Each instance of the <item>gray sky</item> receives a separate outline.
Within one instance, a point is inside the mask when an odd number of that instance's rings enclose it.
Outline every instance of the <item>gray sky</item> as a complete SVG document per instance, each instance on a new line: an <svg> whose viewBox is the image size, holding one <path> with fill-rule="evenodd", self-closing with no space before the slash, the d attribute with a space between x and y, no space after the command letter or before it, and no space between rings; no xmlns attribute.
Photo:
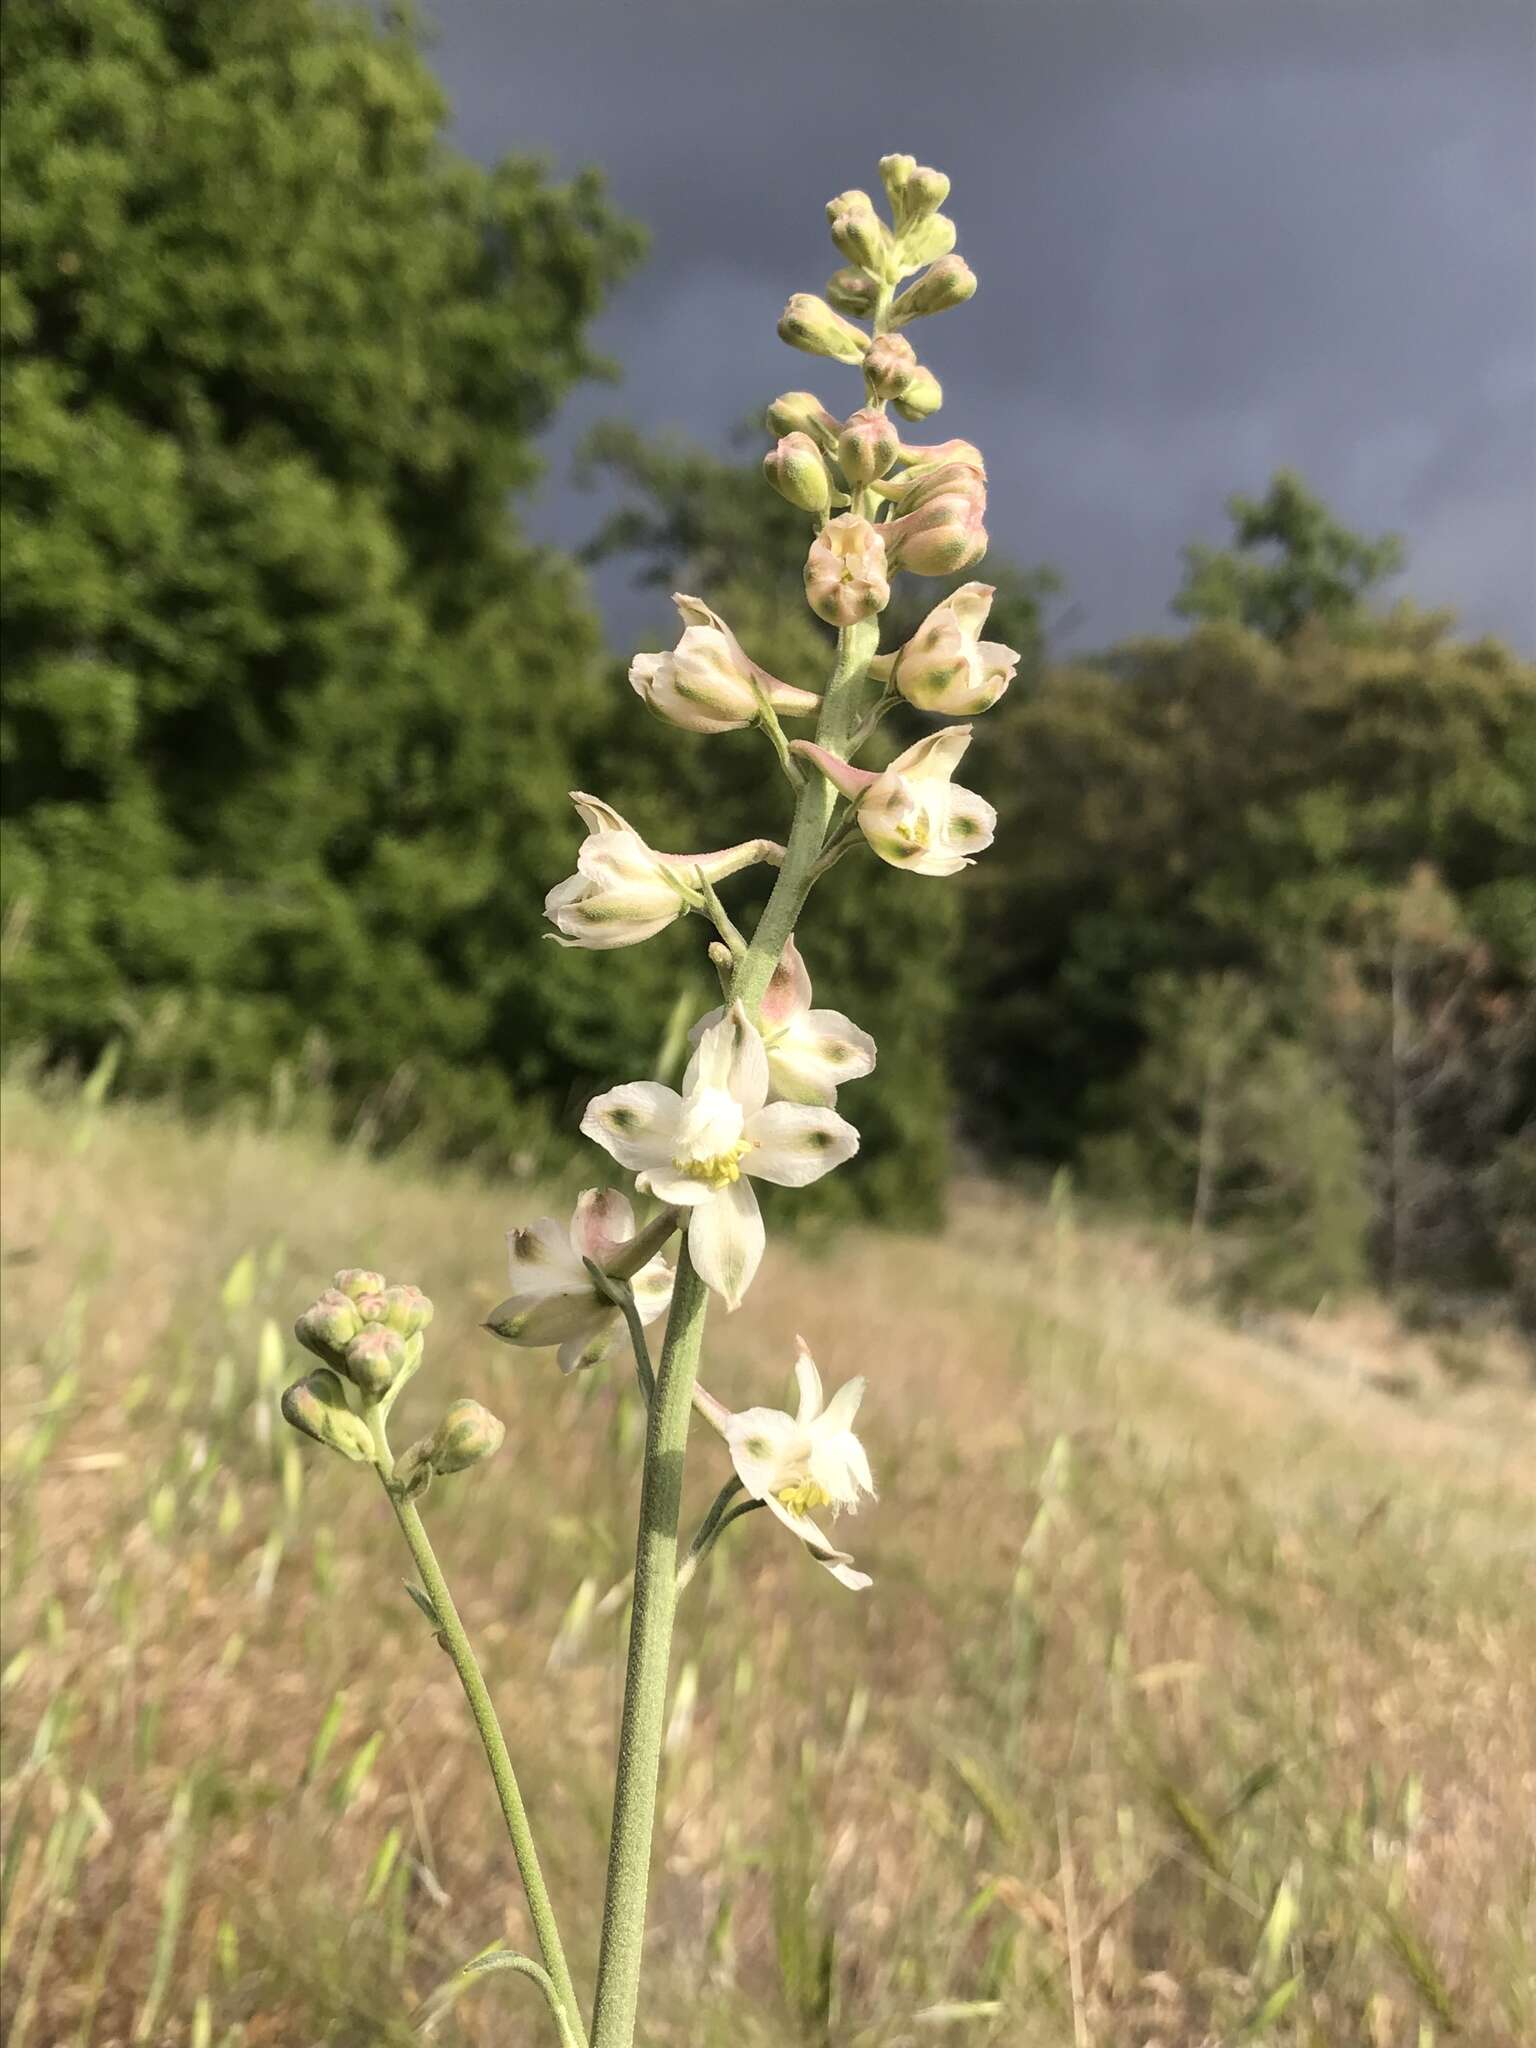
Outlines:
<svg viewBox="0 0 1536 2048"><path fill-rule="evenodd" d="M651 256L599 325L598 342L624 366L621 385L582 394L550 437L551 479L529 519L540 536L575 543L593 530L601 503L567 485L569 450L590 420L612 412L724 447L735 423L783 389L811 386L840 414L860 400L855 373L785 349L773 328L790 291L819 290L837 258L825 236L823 202L849 185L878 191L877 156L904 149L950 173L961 248L982 280L972 304L912 330L947 393L928 438L964 434L988 454L994 553L1058 566L1068 582L1062 645L1096 644L1163 624L1186 540L1225 537L1224 498L1261 489L1276 466L1297 467L1351 525L1406 535L1409 592L1532 648L1536 634L1536 12L1521 0L768 0L435 0L432 58L452 97L460 146L486 160L510 149L546 152L560 171L601 164L619 205L651 230ZM657 611L604 576L600 594L621 638Z"/></svg>

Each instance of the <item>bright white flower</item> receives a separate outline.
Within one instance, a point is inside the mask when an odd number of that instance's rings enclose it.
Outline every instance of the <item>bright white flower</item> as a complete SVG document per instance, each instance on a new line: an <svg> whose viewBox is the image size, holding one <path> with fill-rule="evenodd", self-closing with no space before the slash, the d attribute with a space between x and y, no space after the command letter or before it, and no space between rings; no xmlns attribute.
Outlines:
<svg viewBox="0 0 1536 2048"><path fill-rule="evenodd" d="M631 1203L615 1189L582 1191L568 1227L550 1216L508 1233L512 1294L492 1311L485 1326L507 1342L530 1347L557 1345L560 1370L567 1374L597 1362L610 1352L623 1322L620 1310L596 1288L582 1261L587 1258L607 1270L631 1247L637 1236ZM650 1324L665 1313L671 1301L675 1273L662 1256L647 1259L628 1279L642 1324Z"/></svg>
<svg viewBox="0 0 1536 2048"><path fill-rule="evenodd" d="M873 851L891 865L924 875L948 876L972 864L971 856L993 842L996 818L995 809L975 792L951 784L950 778L970 743L971 727L963 725L943 729L913 744L879 773L860 770L811 742L793 742L792 751L806 756L856 807L857 821Z"/></svg>
<svg viewBox="0 0 1536 2048"><path fill-rule="evenodd" d="M871 664L877 677L884 671L906 700L922 711L948 716L976 715L992 707L1006 691L1017 669L1019 654L1004 645L979 639L995 594L995 587L974 581L961 586L929 613L912 637L896 654Z"/></svg>
<svg viewBox="0 0 1536 2048"><path fill-rule="evenodd" d="M684 1210L690 1257L701 1278L733 1309L739 1305L757 1270L766 1241L760 1210L748 1176L791 1187L808 1185L853 1155L859 1144L856 1130L829 1108L768 1101L768 1061L762 1038L739 1003L703 1034L684 1075L681 1094L654 1081L624 1084L592 1100L582 1121L581 1130L637 1175L638 1188Z"/></svg>
<svg viewBox="0 0 1536 2048"><path fill-rule="evenodd" d="M767 1056L771 1098L828 1107L835 1105L837 1086L869 1074L877 1063L875 1041L839 1011L811 1009L812 983L793 936L789 939L759 1007L759 1026ZM704 1032L720 1023L727 1013L723 1008L710 1012L689 1034L696 1045Z"/></svg>
<svg viewBox="0 0 1536 2048"><path fill-rule="evenodd" d="M655 935L687 911L702 907L703 899L697 885L700 869L711 885L757 861L781 864L783 847L761 838L710 853L679 855L659 854L609 805L582 792L571 792L571 798L589 833L578 852L577 873L547 892L544 916L557 927L559 945L589 949L611 949L638 943Z"/></svg>
<svg viewBox="0 0 1536 2048"><path fill-rule="evenodd" d="M830 1544L810 1515L827 1507L835 1514L856 1511L861 1495L876 1496L867 1454L851 1427L866 1386L862 1376L847 1383L824 1406L821 1377L802 1337L795 1366L799 1398L796 1415L761 1407L732 1414L706 1395L700 1404L723 1434L739 1479L750 1496L761 1502L810 1549L813 1555L842 1584L858 1591L871 1583L869 1576L854 1569L850 1558Z"/></svg>
<svg viewBox="0 0 1536 2048"><path fill-rule="evenodd" d="M821 702L816 694L783 683L750 660L725 622L709 607L688 594L673 593L673 600L684 622L684 630L672 653L636 655L628 672L631 685L652 711L669 723L694 732L711 734L743 728L757 720L765 704L784 716L808 716L817 713Z"/></svg>

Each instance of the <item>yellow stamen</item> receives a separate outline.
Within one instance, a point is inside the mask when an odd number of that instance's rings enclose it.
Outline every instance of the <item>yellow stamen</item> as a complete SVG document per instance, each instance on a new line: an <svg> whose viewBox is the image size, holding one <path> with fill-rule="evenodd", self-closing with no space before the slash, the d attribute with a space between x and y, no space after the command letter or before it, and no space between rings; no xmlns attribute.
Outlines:
<svg viewBox="0 0 1536 2048"><path fill-rule="evenodd" d="M703 1159L692 1159L681 1156L674 1157L672 1164L675 1171L701 1182L713 1191L719 1191L737 1182L741 1177L741 1160L753 1147L753 1141L743 1137L725 1152Z"/></svg>
<svg viewBox="0 0 1536 2048"><path fill-rule="evenodd" d="M778 1490L776 1497L784 1507L792 1513L802 1515L830 1505L831 1496L811 1478L806 1478L788 1487Z"/></svg>

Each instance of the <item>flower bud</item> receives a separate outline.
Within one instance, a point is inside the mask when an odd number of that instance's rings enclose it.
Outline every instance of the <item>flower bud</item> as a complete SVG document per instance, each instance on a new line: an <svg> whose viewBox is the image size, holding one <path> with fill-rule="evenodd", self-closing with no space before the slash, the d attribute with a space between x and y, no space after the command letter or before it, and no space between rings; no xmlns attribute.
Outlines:
<svg viewBox="0 0 1536 2048"><path fill-rule="evenodd" d="M345 1371L354 1384L368 1397L376 1400L387 1392L406 1364L406 1342L399 1332L382 1323L374 1323L359 1333L346 1348Z"/></svg>
<svg viewBox="0 0 1536 2048"><path fill-rule="evenodd" d="M873 313L879 297L879 286L859 268L845 267L833 272L825 287L825 297L838 312L858 318L869 318Z"/></svg>
<svg viewBox="0 0 1536 2048"><path fill-rule="evenodd" d="M505 1438L505 1425L475 1400L465 1398L451 1403L430 1439L428 1452L433 1470L440 1475L457 1472L492 1455L499 1449Z"/></svg>
<svg viewBox="0 0 1536 2048"><path fill-rule="evenodd" d="M884 413L869 409L862 409L849 416L838 439L837 459L844 478L851 486L862 486L885 476L897 460L900 444L896 430Z"/></svg>
<svg viewBox="0 0 1536 2048"><path fill-rule="evenodd" d="M333 1284L335 1289L354 1299L363 1294L378 1294L384 1290L386 1283L383 1275L369 1269L345 1269L335 1274Z"/></svg>
<svg viewBox="0 0 1536 2048"><path fill-rule="evenodd" d="M767 421L770 431L780 438L800 431L808 434L826 455L835 452L840 424L812 393L799 391L782 394L767 408Z"/></svg>
<svg viewBox="0 0 1536 2048"><path fill-rule="evenodd" d="M892 401L898 414L910 422L924 419L940 409L943 400L942 387L933 373L920 364L902 391Z"/></svg>
<svg viewBox="0 0 1536 2048"><path fill-rule="evenodd" d="M914 157L908 154L891 154L880 158L878 167L894 219L899 226L905 219L905 196L908 183L919 168Z"/></svg>
<svg viewBox="0 0 1536 2048"><path fill-rule="evenodd" d="M873 616L888 603L890 594L885 545L880 530L865 519L845 513L829 521L812 544L805 567L805 586L808 604L818 617L841 629Z"/></svg>
<svg viewBox="0 0 1536 2048"><path fill-rule="evenodd" d="M948 197L951 189L951 181L945 173L924 166L914 168L905 181L902 195L904 223L915 221L936 213Z"/></svg>
<svg viewBox="0 0 1536 2048"><path fill-rule="evenodd" d="M347 1346L361 1328L361 1320L352 1301L337 1288L327 1289L295 1322L294 1333L301 1345L328 1364L334 1365L340 1362Z"/></svg>
<svg viewBox="0 0 1536 2048"><path fill-rule="evenodd" d="M926 445L902 443L898 452L905 469L902 485L931 473L941 465L957 464L974 472L977 477L985 482L986 466L981 452L974 444L959 438L952 438L942 443Z"/></svg>
<svg viewBox="0 0 1536 2048"><path fill-rule="evenodd" d="M405 1338L413 1335L431 1323L435 1307L421 1290L413 1285L398 1283L387 1288L379 1298L385 1305L384 1321Z"/></svg>
<svg viewBox="0 0 1536 2048"><path fill-rule="evenodd" d="M851 364L859 364L869 346L868 336L841 316L824 300L812 294L800 293L790 298L778 325L778 333L785 342L806 352Z"/></svg>
<svg viewBox="0 0 1536 2048"><path fill-rule="evenodd" d="M877 215L869 195L861 190L850 190L836 196L826 207L831 238L841 254L872 277L893 283L897 275L894 245L890 231Z"/></svg>
<svg viewBox="0 0 1536 2048"><path fill-rule="evenodd" d="M985 553L989 540L984 526L985 494L955 492L935 498L918 510L889 522L883 529L891 563L895 567L926 575L949 575L971 566Z"/></svg>
<svg viewBox="0 0 1536 2048"><path fill-rule="evenodd" d="M891 324L900 328L912 319L938 313L966 303L977 290L977 277L963 258L952 254L940 258L924 274L897 296L891 309Z"/></svg>
<svg viewBox="0 0 1536 2048"><path fill-rule="evenodd" d="M799 509L816 513L824 512L830 504L831 484L821 452L808 434L798 432L782 437L764 459L763 468L767 480L780 495Z"/></svg>
<svg viewBox="0 0 1536 2048"><path fill-rule="evenodd" d="M281 1398L281 1412L290 1426L327 1447L335 1449L354 1462L374 1461L374 1449L368 1426L348 1408L342 1383L335 1371L322 1367L288 1387Z"/></svg>
<svg viewBox="0 0 1536 2048"><path fill-rule="evenodd" d="M956 239L956 229L953 220L942 214L934 213L915 221L900 234L897 245L899 262L904 273L919 269L946 256L953 250Z"/></svg>
<svg viewBox="0 0 1536 2048"><path fill-rule="evenodd" d="M898 397L918 370L917 357L910 342L900 335L887 334L878 337L870 344L863 363L867 385L872 399L889 400Z"/></svg>

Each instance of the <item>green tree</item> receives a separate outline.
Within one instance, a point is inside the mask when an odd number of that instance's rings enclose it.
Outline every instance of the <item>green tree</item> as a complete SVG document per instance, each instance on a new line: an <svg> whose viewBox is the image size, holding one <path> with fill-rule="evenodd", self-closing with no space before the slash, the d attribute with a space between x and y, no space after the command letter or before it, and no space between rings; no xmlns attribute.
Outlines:
<svg viewBox="0 0 1536 2048"><path fill-rule="evenodd" d="M1194 620L1240 624L1274 641L1286 641L1312 619L1340 628L1362 617L1371 594L1403 566L1403 546L1395 534L1368 540L1343 526L1294 471L1277 471L1262 499L1233 496L1226 507L1234 526L1234 544L1224 550L1197 543L1185 548L1186 580L1172 603L1175 613Z"/></svg>
<svg viewBox="0 0 1536 2048"><path fill-rule="evenodd" d="M512 1135L523 1099L570 1086L555 1047L570 986L555 949L537 943L542 891L569 866L568 760L604 705L599 641L581 586L567 565L520 539L506 502L537 475L529 442L576 380L598 369L584 336L606 288L638 251L590 173L559 189L526 160L480 170L444 144L444 102L407 29L319 0L18 0L4 11L4 656L5 873L10 1034L83 1060L120 1035L131 1080L175 1084L199 1102L259 1090L308 1043L349 1114L366 1101L387 1125L425 1116L454 1144Z"/></svg>

